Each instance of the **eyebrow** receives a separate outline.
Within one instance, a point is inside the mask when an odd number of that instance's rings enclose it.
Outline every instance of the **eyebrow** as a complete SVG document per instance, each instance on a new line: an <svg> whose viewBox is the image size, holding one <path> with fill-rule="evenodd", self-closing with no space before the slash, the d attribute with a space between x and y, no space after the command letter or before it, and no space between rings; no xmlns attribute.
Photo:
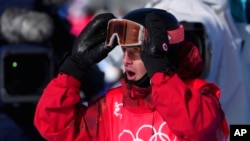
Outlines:
<svg viewBox="0 0 250 141"><path fill-rule="evenodd" d="M122 49L125 50L129 50L140 51L140 46L128 47L123 47L122 45Z"/></svg>

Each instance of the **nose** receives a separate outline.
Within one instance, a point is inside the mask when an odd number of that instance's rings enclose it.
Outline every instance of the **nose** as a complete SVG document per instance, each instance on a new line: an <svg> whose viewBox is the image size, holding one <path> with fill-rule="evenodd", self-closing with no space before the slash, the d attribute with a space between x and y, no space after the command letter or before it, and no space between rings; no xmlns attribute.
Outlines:
<svg viewBox="0 0 250 141"><path fill-rule="evenodd" d="M123 62L126 66L126 64L131 64L132 62L132 60L129 56L128 52L126 51L125 50L123 58Z"/></svg>

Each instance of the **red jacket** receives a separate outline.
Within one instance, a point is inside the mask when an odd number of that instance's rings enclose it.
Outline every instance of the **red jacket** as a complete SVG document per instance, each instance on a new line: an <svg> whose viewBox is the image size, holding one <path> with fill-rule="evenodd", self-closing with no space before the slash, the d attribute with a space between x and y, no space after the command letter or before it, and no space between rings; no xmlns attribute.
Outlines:
<svg viewBox="0 0 250 141"><path fill-rule="evenodd" d="M228 128L225 117L220 105L219 100L220 91L216 85L207 82L196 77L186 77L188 73L181 73L184 71L180 69L172 76L164 75L164 73L158 72L153 75L151 79L152 86L147 88L140 88L135 86L129 85L122 79L122 86L111 90L103 97L90 104L88 108L80 103L80 82L75 79L71 76L64 74L60 74L49 83L39 101L37 107L34 120L34 124L42 136L49 141L116 141L139 140L150 140L193 141L226 141L228 136ZM193 59L194 55L198 51L191 45L185 44L185 48L189 50L186 55L193 61L198 59ZM194 69L199 70L197 67L198 62L192 62L195 67L189 65L189 69ZM181 68L190 63L182 63L184 64Z"/></svg>

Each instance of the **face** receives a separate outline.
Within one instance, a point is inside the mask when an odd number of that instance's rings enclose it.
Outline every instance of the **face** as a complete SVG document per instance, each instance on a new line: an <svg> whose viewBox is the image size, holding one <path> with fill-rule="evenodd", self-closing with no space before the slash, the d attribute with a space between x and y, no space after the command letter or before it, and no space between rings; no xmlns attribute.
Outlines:
<svg viewBox="0 0 250 141"><path fill-rule="evenodd" d="M126 47L128 48L122 47L123 53L124 51L123 61L125 72L128 80L132 81L136 81L140 79L147 73L143 61L141 60L140 53L140 47Z"/></svg>

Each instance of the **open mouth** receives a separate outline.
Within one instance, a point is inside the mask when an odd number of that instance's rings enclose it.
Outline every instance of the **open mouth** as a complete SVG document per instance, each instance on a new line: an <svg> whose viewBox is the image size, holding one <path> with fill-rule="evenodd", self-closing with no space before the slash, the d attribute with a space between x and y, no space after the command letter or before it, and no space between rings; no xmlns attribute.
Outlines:
<svg viewBox="0 0 250 141"><path fill-rule="evenodd" d="M131 71L127 71L126 73L127 75L127 79L131 80L135 79L135 72Z"/></svg>
<svg viewBox="0 0 250 141"><path fill-rule="evenodd" d="M130 76L134 76L136 74L134 72L130 71L129 71L126 73Z"/></svg>

